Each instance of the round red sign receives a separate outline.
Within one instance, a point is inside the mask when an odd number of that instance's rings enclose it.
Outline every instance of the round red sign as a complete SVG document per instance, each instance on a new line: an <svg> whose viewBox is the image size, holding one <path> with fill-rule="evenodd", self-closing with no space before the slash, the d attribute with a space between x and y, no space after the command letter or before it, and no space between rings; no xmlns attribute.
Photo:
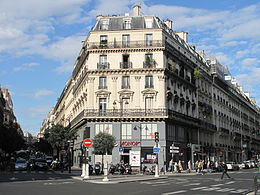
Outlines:
<svg viewBox="0 0 260 195"><path fill-rule="evenodd" d="M92 140L87 138L88 139L85 139L83 143L85 147L90 147L92 144Z"/></svg>

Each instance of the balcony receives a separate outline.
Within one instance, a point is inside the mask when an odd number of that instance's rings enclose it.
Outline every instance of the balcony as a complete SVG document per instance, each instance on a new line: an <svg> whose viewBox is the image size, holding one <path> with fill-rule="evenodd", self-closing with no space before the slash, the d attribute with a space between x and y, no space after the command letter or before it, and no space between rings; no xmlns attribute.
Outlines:
<svg viewBox="0 0 260 195"><path fill-rule="evenodd" d="M145 88L154 88L154 85L150 84L151 85L145 85Z"/></svg>
<svg viewBox="0 0 260 195"><path fill-rule="evenodd" d="M107 89L107 86L99 86L98 89Z"/></svg>
<svg viewBox="0 0 260 195"><path fill-rule="evenodd" d="M122 84L121 89L130 89L130 85L123 85Z"/></svg>
<svg viewBox="0 0 260 195"><path fill-rule="evenodd" d="M102 42L89 42L87 48L88 49L108 49L125 48L139 48L156 47L164 47L165 45L165 43L161 40L157 40L149 41L149 44L147 44L147 42L143 40L139 40L141 41L131 41L127 42L117 41L101 43Z"/></svg>
<svg viewBox="0 0 260 195"><path fill-rule="evenodd" d="M155 60L148 60L144 62L143 63L143 68L156 68L157 63L156 62Z"/></svg>
<svg viewBox="0 0 260 195"><path fill-rule="evenodd" d="M98 62L97 65L97 69L109 69L110 68L110 64L107 62Z"/></svg>
<svg viewBox="0 0 260 195"><path fill-rule="evenodd" d="M120 62L120 67L121 69L125 69L132 68L132 62Z"/></svg>

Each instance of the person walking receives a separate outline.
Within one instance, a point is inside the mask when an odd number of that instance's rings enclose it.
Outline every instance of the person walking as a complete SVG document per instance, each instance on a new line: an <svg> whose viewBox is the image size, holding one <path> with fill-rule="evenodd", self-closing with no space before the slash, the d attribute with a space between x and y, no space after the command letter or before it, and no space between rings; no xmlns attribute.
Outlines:
<svg viewBox="0 0 260 195"><path fill-rule="evenodd" d="M192 168L191 165L191 160L189 160L188 163L188 168L187 172L190 173Z"/></svg>
<svg viewBox="0 0 260 195"><path fill-rule="evenodd" d="M227 166L224 162L221 164L222 168L222 174L221 178L222 180L225 174L229 179L231 178L228 174L227 172L228 170Z"/></svg>

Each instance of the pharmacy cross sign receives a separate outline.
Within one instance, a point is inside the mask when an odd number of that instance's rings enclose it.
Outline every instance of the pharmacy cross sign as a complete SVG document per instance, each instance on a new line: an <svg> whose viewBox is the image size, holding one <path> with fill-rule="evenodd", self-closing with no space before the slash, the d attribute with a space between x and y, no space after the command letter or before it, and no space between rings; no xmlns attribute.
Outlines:
<svg viewBox="0 0 260 195"><path fill-rule="evenodd" d="M85 139L83 143L85 147L90 147L92 144L92 140L88 138L86 139Z"/></svg>

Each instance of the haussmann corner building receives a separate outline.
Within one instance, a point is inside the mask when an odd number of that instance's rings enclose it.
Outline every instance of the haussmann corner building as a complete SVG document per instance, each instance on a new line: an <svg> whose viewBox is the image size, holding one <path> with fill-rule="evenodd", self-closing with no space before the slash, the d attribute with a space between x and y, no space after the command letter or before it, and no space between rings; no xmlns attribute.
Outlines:
<svg viewBox="0 0 260 195"><path fill-rule="evenodd" d="M153 152L155 132L159 132L159 167L168 166L173 155L175 161L181 160L185 162L203 159L233 161L240 161L255 157L259 154L260 148L259 123L260 119L259 110L255 102L230 75L227 68L219 63L214 57L208 56L202 51L196 51L194 46L188 44L188 32L173 31L171 20L162 21L157 17L140 15L140 6L133 6L133 16L126 15L98 16L96 22L83 44L81 51L75 63L73 72L64 89L56 105L43 123L41 132L51 124L62 124L66 126L69 122L72 128L78 129L79 136L74 145L73 162L76 167L80 162L82 140L86 138L93 138L99 131L109 133L116 137L117 144L108 160L114 164L122 160L126 163L130 162L129 151L140 151L141 166L152 166L156 156ZM89 147L93 164L100 160L100 156L91 154L94 148ZM174 142L174 147L179 147L178 151L172 155L170 148Z"/></svg>

